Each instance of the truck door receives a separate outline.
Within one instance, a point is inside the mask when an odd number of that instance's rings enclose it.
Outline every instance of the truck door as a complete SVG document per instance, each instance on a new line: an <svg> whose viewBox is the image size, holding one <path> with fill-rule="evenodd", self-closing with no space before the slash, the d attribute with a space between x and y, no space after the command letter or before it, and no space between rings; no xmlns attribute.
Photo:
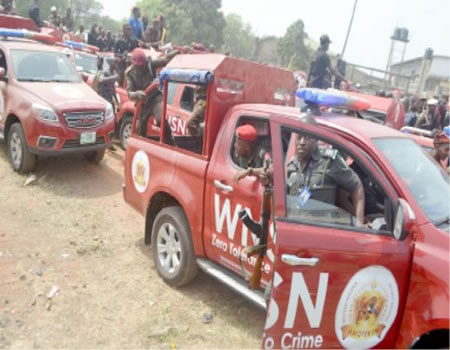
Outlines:
<svg viewBox="0 0 450 350"><path fill-rule="evenodd" d="M7 92L7 84L6 79L4 80L0 80L0 125L4 125L4 119L6 116L4 115L6 106ZM4 68L7 77L7 64L6 57L3 51L0 48L0 68Z"/></svg>
<svg viewBox="0 0 450 350"><path fill-rule="evenodd" d="M369 348L373 347L392 348L398 331L406 296L406 289L409 278L412 249L411 237L401 242L393 238L390 203L396 203L395 193L383 177L364 177L370 174L381 174L374 163L368 161L368 156L348 141L344 142L332 133L307 125L302 128L280 127L279 131L274 133L274 149L282 151L274 155L275 182L276 234L275 272L263 340L263 348ZM332 204L315 199L313 194L305 204L287 190L286 167L295 151L292 146L294 135L307 132L308 137L318 140L318 148L339 150L339 157L353 167L357 164L367 172L356 171L365 186L374 186L376 206L366 213L366 221L372 227L355 227L353 214L343 209L343 204L337 202ZM370 201L372 195L366 194Z"/></svg>
<svg viewBox="0 0 450 350"><path fill-rule="evenodd" d="M252 272L257 257L247 258L243 256L241 265L240 256L244 254L244 249L249 246L254 246L257 241L255 236L244 227L238 215L241 210L248 209L254 220L259 220L261 215L261 202L263 190L259 181L254 177L249 177L242 180L237 184L233 184L233 177L239 172L243 170L234 160L234 151L235 131L237 127L243 124L251 124L256 128L258 137L255 145L258 149L262 147L271 148L270 125L268 119L258 117L254 115L242 115L237 111L224 125L218 137L207 176L207 182L205 202L205 228L204 245L208 258L241 275ZM267 284L273 272L270 258L274 255L269 248L269 256L263 262L262 286Z"/></svg>
<svg viewBox="0 0 450 350"><path fill-rule="evenodd" d="M168 86L167 120L168 120L173 135L180 136L187 135L187 121L193 111L194 101L194 95L195 87L192 85L170 82Z"/></svg>

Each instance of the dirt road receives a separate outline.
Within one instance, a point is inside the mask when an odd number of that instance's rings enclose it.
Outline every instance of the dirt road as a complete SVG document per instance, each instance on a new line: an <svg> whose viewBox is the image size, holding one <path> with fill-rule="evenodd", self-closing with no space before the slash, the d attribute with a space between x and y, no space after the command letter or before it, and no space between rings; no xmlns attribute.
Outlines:
<svg viewBox="0 0 450 350"><path fill-rule="evenodd" d="M26 177L13 172L8 162L4 144L0 145L0 348L255 348L260 347L265 314L211 278L202 274L189 286L181 289L173 289L164 284L157 275L151 256L151 248L143 245L144 219L123 202L121 189L123 178L123 152L109 153L101 165L91 165L81 157L68 157L40 161L36 174L38 180L32 185L24 187ZM212 324L204 324L201 319L206 311L215 314ZM52 288L59 291L52 298L47 297Z"/></svg>

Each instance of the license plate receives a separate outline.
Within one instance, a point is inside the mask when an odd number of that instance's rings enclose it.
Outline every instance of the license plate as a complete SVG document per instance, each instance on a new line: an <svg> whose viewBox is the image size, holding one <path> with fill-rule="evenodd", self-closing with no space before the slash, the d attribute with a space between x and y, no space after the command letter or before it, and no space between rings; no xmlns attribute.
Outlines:
<svg viewBox="0 0 450 350"><path fill-rule="evenodd" d="M96 132L84 132L80 134L80 143L81 145L86 144L92 144L96 142Z"/></svg>

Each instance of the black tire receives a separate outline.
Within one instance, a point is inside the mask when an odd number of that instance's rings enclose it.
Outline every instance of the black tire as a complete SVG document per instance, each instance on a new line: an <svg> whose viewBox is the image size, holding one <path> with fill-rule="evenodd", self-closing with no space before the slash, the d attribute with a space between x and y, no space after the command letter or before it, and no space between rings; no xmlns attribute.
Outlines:
<svg viewBox="0 0 450 350"><path fill-rule="evenodd" d="M127 139L131 133L131 131L133 116L129 115L125 115L127 116L124 116L122 121L120 125L119 133L119 137L121 148L126 151Z"/></svg>
<svg viewBox="0 0 450 350"><path fill-rule="evenodd" d="M22 127L20 123L14 123L11 127L8 133L7 142L8 157L11 165L15 171L21 174L25 174L33 171L37 163L37 159L36 155L32 154L29 150Z"/></svg>
<svg viewBox="0 0 450 350"><path fill-rule="evenodd" d="M85 159L90 162L94 164L97 164L102 161L105 155L105 149L103 149L101 150L89 152L84 154Z"/></svg>
<svg viewBox="0 0 450 350"><path fill-rule="evenodd" d="M159 275L169 286L180 287L188 284L195 278L198 273L198 268L192 242L191 231L184 211L178 206L163 208L156 217L153 227L151 240L153 259ZM178 260L178 267L175 261ZM173 228L174 231L170 232Z"/></svg>

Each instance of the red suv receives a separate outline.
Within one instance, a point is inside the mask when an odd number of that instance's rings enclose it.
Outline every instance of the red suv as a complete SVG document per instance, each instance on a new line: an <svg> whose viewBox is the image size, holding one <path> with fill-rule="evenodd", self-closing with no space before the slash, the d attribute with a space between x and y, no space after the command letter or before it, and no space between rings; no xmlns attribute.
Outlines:
<svg viewBox="0 0 450 350"><path fill-rule="evenodd" d="M6 139L9 159L14 170L22 174L32 171L36 164L37 156L53 156L70 153L83 153L89 161L100 162L104 156L105 150L111 143L114 132L114 113L112 105L100 97L81 79L75 68L59 48L19 37L25 32L0 29L1 36L0 43L0 137Z"/></svg>

